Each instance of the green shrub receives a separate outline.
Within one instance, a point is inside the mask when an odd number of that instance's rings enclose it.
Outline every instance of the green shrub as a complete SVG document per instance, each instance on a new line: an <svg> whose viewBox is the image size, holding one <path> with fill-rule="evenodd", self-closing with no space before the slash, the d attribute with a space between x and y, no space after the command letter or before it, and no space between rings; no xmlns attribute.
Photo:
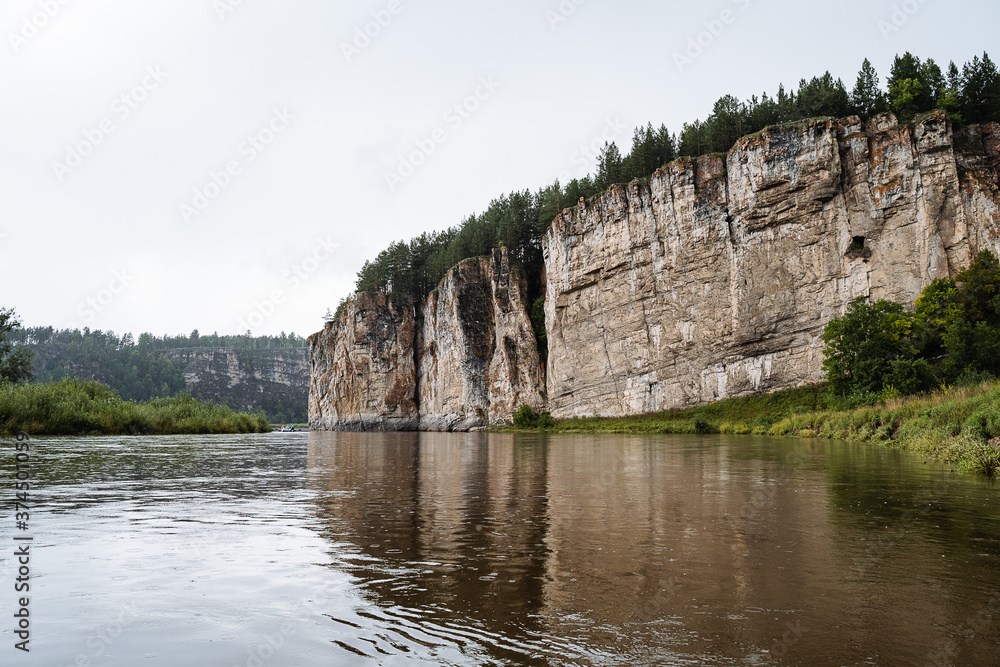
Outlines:
<svg viewBox="0 0 1000 667"><path fill-rule="evenodd" d="M885 385L893 387L896 391L898 396L902 396L925 392L938 388L939 383L928 360L918 358L912 359L898 357L890 362L890 369L884 381Z"/></svg>
<svg viewBox="0 0 1000 667"><path fill-rule="evenodd" d="M514 413L513 423L515 427L524 429L533 428L550 428L556 425L555 421L548 412L537 413L529 406L525 404L520 406L518 410Z"/></svg>
<svg viewBox="0 0 1000 667"><path fill-rule="evenodd" d="M141 403L125 401L107 387L97 382L68 379L53 383L17 386L10 384L0 385L0 433L12 434L22 430L36 435L78 435L91 434L126 435L188 433L268 432L271 427L262 413L254 415L238 414L226 406L199 402L187 395Z"/></svg>
<svg viewBox="0 0 1000 667"><path fill-rule="evenodd" d="M704 434L711 433L713 429L704 414L696 413L693 417L693 424L695 433L700 434Z"/></svg>

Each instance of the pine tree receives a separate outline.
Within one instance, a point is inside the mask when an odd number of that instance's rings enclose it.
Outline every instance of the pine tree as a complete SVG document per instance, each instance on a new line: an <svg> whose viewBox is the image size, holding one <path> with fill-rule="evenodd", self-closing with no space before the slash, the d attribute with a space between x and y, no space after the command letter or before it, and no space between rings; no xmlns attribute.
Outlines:
<svg viewBox="0 0 1000 667"><path fill-rule="evenodd" d="M971 62L964 65L962 76L962 88L960 96L963 115L968 122L975 123L994 121L1000 121L1000 75L995 64L990 59L985 51L981 61L976 55Z"/></svg>
<svg viewBox="0 0 1000 667"><path fill-rule="evenodd" d="M598 159L598 165L596 181L598 185L601 189L605 189L616 183L621 183L624 179L623 159L617 146L614 142L606 142L604 147Z"/></svg>
<svg viewBox="0 0 1000 667"><path fill-rule="evenodd" d="M867 57L863 63L854 88L851 94L851 105L853 113L866 120L886 110L887 104L886 97L881 89L878 74Z"/></svg>
<svg viewBox="0 0 1000 667"><path fill-rule="evenodd" d="M932 62L932 67L929 71L918 57L907 52L902 56L895 56L888 82L890 106L900 120L911 120L918 112L931 110L934 106L936 91L932 88L937 82L928 78L936 66Z"/></svg>
<svg viewBox="0 0 1000 667"><path fill-rule="evenodd" d="M800 80L798 95L798 110L800 118L808 118L822 116L845 117L850 109L850 99L841 79L834 80L830 72L826 72L822 77L814 77L809 83L804 79Z"/></svg>

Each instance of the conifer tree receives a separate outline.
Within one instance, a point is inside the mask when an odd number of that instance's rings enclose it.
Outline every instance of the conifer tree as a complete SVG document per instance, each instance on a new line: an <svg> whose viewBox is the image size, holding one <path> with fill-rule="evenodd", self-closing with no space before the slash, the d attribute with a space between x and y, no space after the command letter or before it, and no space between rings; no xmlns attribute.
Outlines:
<svg viewBox="0 0 1000 667"><path fill-rule="evenodd" d="M878 75L870 61L866 58L863 63L854 88L851 93L851 105L853 113L866 120L886 110L887 106L886 96L881 89Z"/></svg>

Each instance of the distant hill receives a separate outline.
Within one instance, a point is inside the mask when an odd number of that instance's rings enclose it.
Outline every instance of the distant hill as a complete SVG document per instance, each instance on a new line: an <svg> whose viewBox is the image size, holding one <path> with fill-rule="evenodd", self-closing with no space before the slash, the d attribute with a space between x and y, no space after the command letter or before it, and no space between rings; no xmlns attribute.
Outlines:
<svg viewBox="0 0 1000 667"><path fill-rule="evenodd" d="M118 335L113 332L82 330L57 330L50 327L36 327L12 332L8 338L14 345L25 345L34 351L34 381L47 382L69 377L97 380L109 386L126 399L140 401L186 392L197 398L217 402L239 410L252 411L263 410L272 423L306 422L309 368L306 340L293 334L276 336L221 336L214 334L203 336L196 330L189 336L155 336L143 333L136 341L131 334Z"/></svg>

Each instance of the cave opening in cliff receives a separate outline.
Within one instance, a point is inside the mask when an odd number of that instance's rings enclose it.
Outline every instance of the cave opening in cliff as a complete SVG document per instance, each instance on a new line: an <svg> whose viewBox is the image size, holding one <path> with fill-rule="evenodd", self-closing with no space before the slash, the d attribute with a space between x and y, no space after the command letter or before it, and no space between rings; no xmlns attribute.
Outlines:
<svg viewBox="0 0 1000 667"><path fill-rule="evenodd" d="M854 236L850 246L845 254L848 259L862 259L866 261L871 257L872 253L871 249L866 244L867 239L863 236Z"/></svg>

